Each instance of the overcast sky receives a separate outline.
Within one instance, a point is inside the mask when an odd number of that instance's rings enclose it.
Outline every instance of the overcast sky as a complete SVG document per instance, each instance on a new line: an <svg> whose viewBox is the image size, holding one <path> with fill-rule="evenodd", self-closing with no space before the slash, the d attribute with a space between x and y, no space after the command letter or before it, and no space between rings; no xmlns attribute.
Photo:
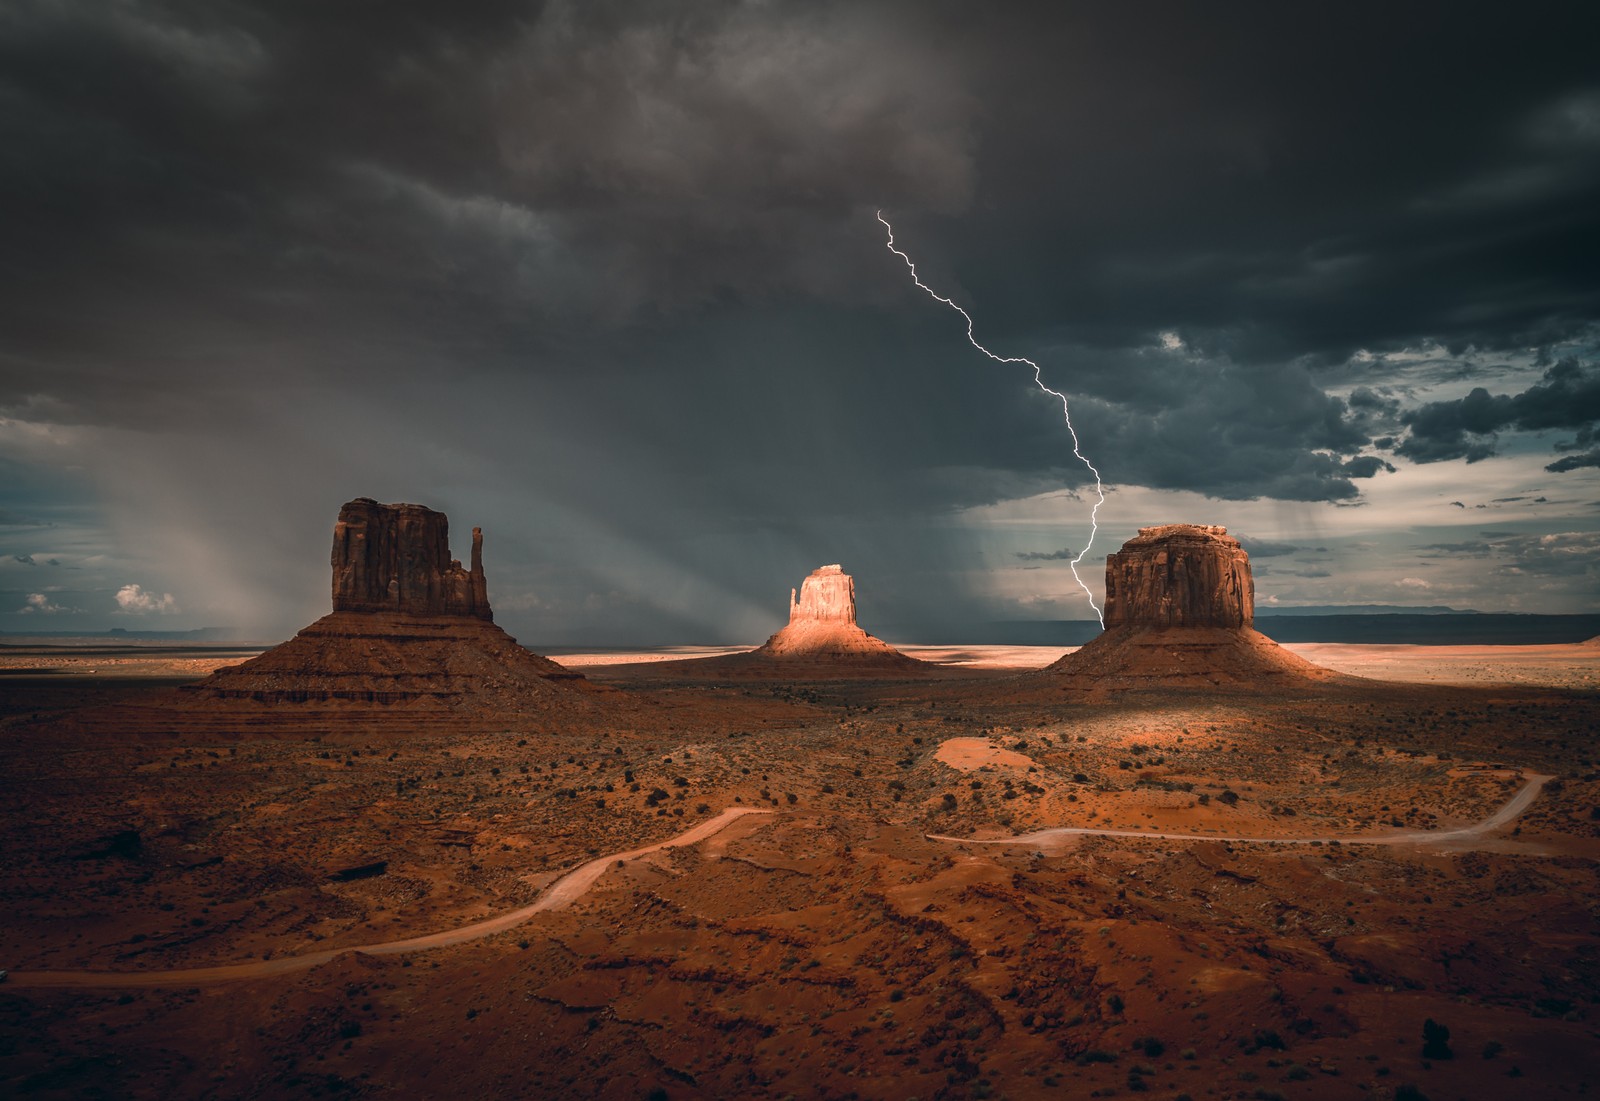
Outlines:
<svg viewBox="0 0 1600 1101"><path fill-rule="evenodd" d="M1001 356L1031 356L1059 392L1109 493L1084 572L1100 599L1104 556L1146 524L1226 523L1251 549L1262 604L1372 603L1544 612L1600 611L1600 27L1593 4L795 3L770 2L328 3L311 0L8 0L0 20L0 630L230 627L281 638L327 610L330 529L341 502L362 495L446 510L460 555L479 524L496 617L526 643L758 641L785 620L789 589L816 565L840 561L857 579L863 626L910 642L998 619L1094 617L1067 566L1088 540L1092 489L1054 402L1022 367L988 361L967 343L962 318L917 289L874 215L881 208L927 283L971 311L978 339Z"/></svg>

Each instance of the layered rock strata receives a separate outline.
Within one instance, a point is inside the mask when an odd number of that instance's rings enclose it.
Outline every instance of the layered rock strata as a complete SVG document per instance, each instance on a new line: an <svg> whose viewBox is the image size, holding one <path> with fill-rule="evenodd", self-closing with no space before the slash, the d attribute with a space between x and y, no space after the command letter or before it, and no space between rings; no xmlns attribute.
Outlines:
<svg viewBox="0 0 1600 1101"><path fill-rule="evenodd" d="M1227 534L1223 526L1174 524L1140 529L1138 535L1106 559L1105 627L1249 628L1253 621L1254 588L1248 556L1237 539Z"/></svg>
<svg viewBox="0 0 1600 1101"><path fill-rule="evenodd" d="M1287 651L1253 629L1254 588L1248 556L1238 541L1221 526L1173 524L1144 528L1106 561L1105 631L1094 640L1046 668L1045 673L1064 678L1064 686L1094 692L1134 689L1276 685L1332 679L1335 675Z"/></svg>
<svg viewBox="0 0 1600 1101"><path fill-rule="evenodd" d="M381 612L417 615L461 615L492 621L482 560L482 532L473 528L470 570L450 557L446 515L416 504L381 504L366 497L344 504L335 523L331 561L333 611Z"/></svg>

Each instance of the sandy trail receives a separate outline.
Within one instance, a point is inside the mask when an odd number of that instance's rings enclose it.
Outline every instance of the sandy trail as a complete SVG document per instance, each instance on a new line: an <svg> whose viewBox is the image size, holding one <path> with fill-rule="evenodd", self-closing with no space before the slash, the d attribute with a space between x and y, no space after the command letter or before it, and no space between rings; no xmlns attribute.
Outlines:
<svg viewBox="0 0 1600 1101"><path fill-rule="evenodd" d="M1388 845L1432 844L1472 839L1491 832L1510 822L1530 806L1551 776L1528 772L1528 783L1494 814L1478 823L1449 830L1424 831L1409 830L1380 835L1327 835L1296 837L1289 836L1273 837L1202 834L1078 827L1056 827L1007 838L984 839L955 837L943 835L925 835L930 840L969 844L1027 845L1074 836L1096 836L1197 841L1220 841L1242 843L1299 844L1325 843Z"/></svg>
<svg viewBox="0 0 1600 1101"><path fill-rule="evenodd" d="M405 939L372 944L347 946L301 955L227 965L147 972L87 971L11 972L7 986L64 988L201 986L305 971L347 953L358 952L373 955L404 954L455 945L489 936L512 928L540 912L564 908L585 894L614 863L666 849L691 845L711 837L745 815L774 813L760 808L734 807L673 837L651 845L590 860L553 882L534 902L526 906L471 925Z"/></svg>

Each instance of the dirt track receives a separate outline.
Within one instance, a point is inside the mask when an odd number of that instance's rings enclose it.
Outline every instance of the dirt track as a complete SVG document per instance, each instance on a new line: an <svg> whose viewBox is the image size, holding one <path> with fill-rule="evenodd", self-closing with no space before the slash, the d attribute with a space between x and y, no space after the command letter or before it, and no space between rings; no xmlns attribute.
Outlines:
<svg viewBox="0 0 1600 1101"><path fill-rule="evenodd" d="M1529 772L1527 784L1492 816L1475 824L1454 829L1433 831L1409 830L1380 835L1328 835L1297 837L1258 837L1079 827L1056 827L1007 838L961 838L942 835L925 835L930 840L956 843L1002 845L1036 844L1059 838L1079 836L1098 836L1197 841L1219 841L1235 843L1286 844L1326 844L1330 843L1384 845L1433 844L1461 841L1486 834L1508 823L1528 808L1551 776Z"/></svg>
<svg viewBox="0 0 1600 1101"><path fill-rule="evenodd" d="M530 905L460 928L393 941L332 949L301 955L221 966L148 972L48 971L14 973L10 978L11 986L60 988L200 986L305 971L349 952L382 955L409 953L460 944L505 931L542 912L566 907L585 894L612 864L668 848L691 845L715 835L742 816L773 812L737 806L663 842L590 860L555 881ZM1405 831L1375 836L1257 837L1075 827L1057 827L1008 838L978 839L926 834L929 840L964 844L1013 845L1037 844L1060 838L1080 836L1124 837L1187 841L1224 841L1236 843L1295 844L1331 843L1385 845L1436 844L1474 839L1506 825L1530 806L1551 776L1529 773L1526 785L1492 816L1472 825L1441 831Z"/></svg>
<svg viewBox="0 0 1600 1101"><path fill-rule="evenodd" d="M388 942L339 948L301 955L209 967L147 972L46 971L12 973L7 984L16 987L177 987L200 986L304 971L350 952L380 955L411 953L459 944L499 933L518 925L535 914L568 906L587 892L612 864L669 848L691 845L714 835L745 815L772 813L758 808L734 807L678 835L655 844L590 860L555 881L531 904L484 921L454 929Z"/></svg>

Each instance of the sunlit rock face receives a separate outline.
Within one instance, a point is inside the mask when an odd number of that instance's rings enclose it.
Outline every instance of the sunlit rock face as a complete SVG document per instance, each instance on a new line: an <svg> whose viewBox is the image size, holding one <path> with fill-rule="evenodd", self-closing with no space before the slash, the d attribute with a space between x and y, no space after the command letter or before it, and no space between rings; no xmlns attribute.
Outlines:
<svg viewBox="0 0 1600 1101"><path fill-rule="evenodd" d="M1249 628L1253 622L1254 589L1249 559L1241 544L1221 526L1176 524L1143 528L1117 552L1107 557L1105 627L1134 627Z"/></svg>
<svg viewBox="0 0 1600 1101"><path fill-rule="evenodd" d="M805 624L856 624L856 606L853 577L843 573L841 565L833 564L818 568L804 579L797 598L795 591L791 589L790 625Z"/></svg>
<svg viewBox="0 0 1600 1101"><path fill-rule="evenodd" d="M854 578L843 572L840 564L822 566L806 577L797 593L791 589L789 624L773 636L754 653L768 657L882 655L901 657L892 647L861 629L856 623Z"/></svg>
<svg viewBox="0 0 1600 1101"><path fill-rule="evenodd" d="M331 560L333 609L337 612L378 612L417 615L462 615L492 621L483 569L481 530L474 527L470 570L450 558L447 516L417 504L381 504L366 497L344 504L335 525Z"/></svg>

